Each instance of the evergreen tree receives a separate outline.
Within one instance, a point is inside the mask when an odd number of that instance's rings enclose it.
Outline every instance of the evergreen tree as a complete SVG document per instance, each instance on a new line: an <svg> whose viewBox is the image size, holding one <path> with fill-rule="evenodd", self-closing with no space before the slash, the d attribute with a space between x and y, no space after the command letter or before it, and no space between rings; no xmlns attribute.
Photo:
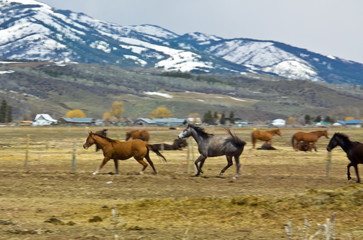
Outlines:
<svg viewBox="0 0 363 240"><path fill-rule="evenodd" d="M225 117L225 113L222 113L221 119L220 120L220 124L224 125L226 122Z"/></svg>
<svg viewBox="0 0 363 240"><path fill-rule="evenodd" d="M330 116L326 116L324 119L324 122L333 123L334 121Z"/></svg>
<svg viewBox="0 0 363 240"><path fill-rule="evenodd" d="M231 125L232 124L236 123L235 122L234 113L235 112L231 111L229 117Z"/></svg>
<svg viewBox="0 0 363 240"><path fill-rule="evenodd" d="M214 124L218 119L218 113L216 112L214 112L214 117L213 115L214 120Z"/></svg>
<svg viewBox="0 0 363 240"><path fill-rule="evenodd" d="M6 121L7 107L7 103L5 99L3 99L0 107L0 122L2 122L2 123Z"/></svg>
<svg viewBox="0 0 363 240"><path fill-rule="evenodd" d="M209 124L214 124L214 121L211 111L208 111L208 112L204 114L203 118L203 122Z"/></svg>
<svg viewBox="0 0 363 240"><path fill-rule="evenodd" d="M310 115L306 114L308 115L305 115L304 120L305 118L305 124L309 125L310 123L311 125L311 119L312 119Z"/></svg>
<svg viewBox="0 0 363 240"><path fill-rule="evenodd" d="M11 106L7 106L7 117L6 122L8 122L8 123L13 121L12 116L12 107Z"/></svg>
<svg viewBox="0 0 363 240"><path fill-rule="evenodd" d="M314 122L321 122L322 121L322 117L319 115L315 118Z"/></svg>

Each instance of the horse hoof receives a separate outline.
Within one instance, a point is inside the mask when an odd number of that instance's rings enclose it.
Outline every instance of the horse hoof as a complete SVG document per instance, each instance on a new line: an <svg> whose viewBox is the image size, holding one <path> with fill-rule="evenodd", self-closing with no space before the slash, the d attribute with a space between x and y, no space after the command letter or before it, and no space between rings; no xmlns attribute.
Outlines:
<svg viewBox="0 0 363 240"><path fill-rule="evenodd" d="M95 175L99 174L96 172L91 173L94 175Z"/></svg>
<svg viewBox="0 0 363 240"><path fill-rule="evenodd" d="M139 175L143 175L145 173L143 172L139 172Z"/></svg>

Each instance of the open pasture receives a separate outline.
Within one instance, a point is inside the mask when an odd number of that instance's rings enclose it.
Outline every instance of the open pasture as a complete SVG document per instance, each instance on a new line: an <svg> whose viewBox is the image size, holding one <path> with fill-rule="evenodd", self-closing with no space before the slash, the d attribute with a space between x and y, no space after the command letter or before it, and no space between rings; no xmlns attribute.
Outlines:
<svg viewBox="0 0 363 240"><path fill-rule="evenodd" d="M281 128L282 136L273 137L273 146L278 150L252 150L251 137L252 128L232 128L247 144L241 158L242 167L240 177L234 181L235 166L231 166L225 173L223 178L216 177L226 164L225 157L207 158L201 177L193 177L193 165L188 169L187 157L198 158L197 146L193 139L187 140L191 147L178 151L162 151L168 161L166 164L151 151L150 155L159 174L154 175L150 166L146 169L144 175L138 175L142 167L134 159L119 162L120 175L107 174L114 170L113 160L109 162L98 175L92 175L102 160L102 151L96 153L94 145L86 151L82 147L89 129L82 127L1 127L0 134L0 239L301 239L305 236L310 236L319 230L318 223L323 224L335 213L334 235L336 239L362 239L363 186L354 182L356 177L352 170L353 181L347 182L346 166L349 162L342 149L337 148L332 151L332 163L329 178L326 174L327 158L326 146L329 140L323 137L317 143L318 152L295 152L291 145L291 136L298 131L307 132L320 129L300 128ZM171 143L184 128L171 130L167 128L149 127L150 143ZM354 141L363 141L363 129L330 128L329 137L335 132L345 132ZM125 134L131 127L108 127L109 138L124 140ZM206 131L217 135L226 134L224 128L208 127ZM293 233L291 238L284 232L288 219L292 224ZM72 172L73 148L76 143L76 165ZM27 141L29 145L27 171L24 165ZM313 239L325 239L321 232ZM94 131L103 129L94 126ZM264 143L257 142L257 148Z"/></svg>

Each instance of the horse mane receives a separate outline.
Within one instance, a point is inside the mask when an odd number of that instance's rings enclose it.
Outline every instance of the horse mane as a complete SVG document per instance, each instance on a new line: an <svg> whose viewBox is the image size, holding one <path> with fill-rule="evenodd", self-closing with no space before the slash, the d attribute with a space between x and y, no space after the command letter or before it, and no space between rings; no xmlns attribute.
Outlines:
<svg viewBox="0 0 363 240"><path fill-rule="evenodd" d="M98 136L106 140L111 143L115 143L117 141L115 140L110 138L98 133L94 133L94 135Z"/></svg>
<svg viewBox="0 0 363 240"><path fill-rule="evenodd" d="M350 141L349 136L343 133L336 132L333 137L336 136L337 136L343 140L344 141L349 142L347 141L351 142L351 139Z"/></svg>
<svg viewBox="0 0 363 240"><path fill-rule="evenodd" d="M202 136L203 138L206 137L210 137L215 135L213 134L212 134L205 132L205 130L203 128L190 124L189 123L189 127L191 127L198 132L198 134Z"/></svg>

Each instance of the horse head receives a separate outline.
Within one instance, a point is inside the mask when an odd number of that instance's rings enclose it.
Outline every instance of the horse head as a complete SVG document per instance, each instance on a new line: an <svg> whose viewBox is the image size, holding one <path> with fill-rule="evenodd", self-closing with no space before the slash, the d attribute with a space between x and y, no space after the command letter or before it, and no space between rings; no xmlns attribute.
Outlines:
<svg viewBox="0 0 363 240"><path fill-rule="evenodd" d="M327 130L323 130L325 131L322 131L322 136L324 136L328 139L329 139L328 135L328 131Z"/></svg>
<svg viewBox="0 0 363 240"><path fill-rule="evenodd" d="M191 136L192 134L192 126L190 125L188 125L187 128L184 129L178 136L179 139L185 138Z"/></svg>
<svg viewBox="0 0 363 240"><path fill-rule="evenodd" d="M277 135L282 136L280 129L276 129L275 132Z"/></svg>
<svg viewBox="0 0 363 240"><path fill-rule="evenodd" d="M87 150L89 147L96 143L96 141L95 141L93 136L94 136L93 132L92 131L88 131L88 135L89 134L84 144L83 143L83 148Z"/></svg>
<svg viewBox="0 0 363 240"><path fill-rule="evenodd" d="M339 134L337 133L336 132L330 140L327 146L327 151L329 152L335 148L335 147L339 145Z"/></svg>

